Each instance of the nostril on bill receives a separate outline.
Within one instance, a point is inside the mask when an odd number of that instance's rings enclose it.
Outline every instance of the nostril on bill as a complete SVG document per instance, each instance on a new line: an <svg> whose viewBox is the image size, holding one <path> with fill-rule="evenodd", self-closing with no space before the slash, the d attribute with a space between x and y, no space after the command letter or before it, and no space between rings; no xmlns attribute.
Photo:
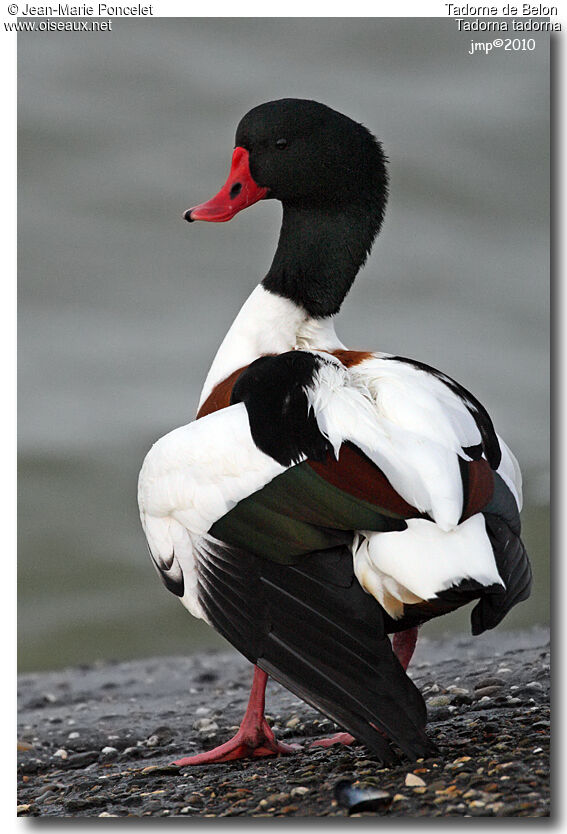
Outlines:
<svg viewBox="0 0 567 834"><path fill-rule="evenodd" d="M235 197L239 195L242 189L242 185L239 181L231 187L230 192L230 199L234 199Z"/></svg>

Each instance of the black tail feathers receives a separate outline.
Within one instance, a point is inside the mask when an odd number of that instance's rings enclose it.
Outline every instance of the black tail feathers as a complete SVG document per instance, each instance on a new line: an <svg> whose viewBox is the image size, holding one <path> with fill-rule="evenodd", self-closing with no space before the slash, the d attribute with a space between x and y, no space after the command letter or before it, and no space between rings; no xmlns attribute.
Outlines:
<svg viewBox="0 0 567 834"><path fill-rule="evenodd" d="M513 606L529 597L532 583L532 572L529 558L523 543L518 534L512 530L508 522L499 516L488 513L484 513L487 532L492 545L498 571L505 585L505 589L494 586L493 592L483 595L471 613L472 634L477 636L488 629L492 629L501 622Z"/></svg>

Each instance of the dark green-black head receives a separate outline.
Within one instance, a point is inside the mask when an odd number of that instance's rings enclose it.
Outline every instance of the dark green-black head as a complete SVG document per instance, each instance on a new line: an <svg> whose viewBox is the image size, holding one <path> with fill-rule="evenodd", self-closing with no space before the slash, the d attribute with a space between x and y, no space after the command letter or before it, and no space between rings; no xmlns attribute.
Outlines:
<svg viewBox="0 0 567 834"><path fill-rule="evenodd" d="M264 287L301 305L313 316L324 317L337 312L360 267L364 263L382 223L388 194L386 159L381 145L366 127L323 104L310 100L286 98L261 104L248 112L238 125L230 174L221 191L210 200L188 210L183 217L189 221L225 222L245 208L262 199L271 198L282 202L284 211L279 243L272 265L263 282Z"/></svg>
<svg viewBox="0 0 567 834"><path fill-rule="evenodd" d="M312 206L331 210L354 205L366 205L381 222L387 200L388 182L385 157L381 145L366 127L323 104L311 100L286 98L261 104L248 112L237 127L231 172L227 182L218 194L207 202L188 210L185 214L187 220L227 221L242 209L263 198L275 198L285 204L305 207Z"/></svg>
<svg viewBox="0 0 567 834"><path fill-rule="evenodd" d="M269 188L270 196L292 205L314 205L328 207L338 207L366 200L377 205L385 204L387 189L387 176L384 155L381 146L367 128L325 105L314 101L299 99L284 99L259 105L245 115L237 128L235 143L249 152L250 174L259 186Z"/></svg>

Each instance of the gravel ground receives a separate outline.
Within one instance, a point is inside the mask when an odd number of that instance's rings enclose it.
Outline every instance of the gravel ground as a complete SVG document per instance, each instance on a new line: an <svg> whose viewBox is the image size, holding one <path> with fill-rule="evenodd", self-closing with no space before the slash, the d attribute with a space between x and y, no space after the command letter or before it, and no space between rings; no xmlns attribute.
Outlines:
<svg viewBox="0 0 567 834"><path fill-rule="evenodd" d="M54 672L22 675L19 680L18 773L18 814L22 816L89 817L238 816L271 817L348 816L423 817L549 817L549 633L540 628L531 631L437 640L422 637L409 671L428 703L428 732L439 748L439 756L384 769L363 747L308 748L311 741L336 731L334 724L275 683L268 685L267 712L279 738L304 744L304 749L293 756L243 761L182 769L169 765L172 759L215 746L231 737L243 713L252 667L236 653L218 653L120 663L102 663ZM369 805L346 807L354 798L372 800Z"/></svg>

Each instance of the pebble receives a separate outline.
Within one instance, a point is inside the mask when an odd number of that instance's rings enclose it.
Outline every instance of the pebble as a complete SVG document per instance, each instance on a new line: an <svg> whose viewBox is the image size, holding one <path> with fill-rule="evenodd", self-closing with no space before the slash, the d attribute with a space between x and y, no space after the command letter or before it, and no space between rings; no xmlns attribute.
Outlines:
<svg viewBox="0 0 567 834"><path fill-rule="evenodd" d="M502 687L498 685L493 685L480 688L475 688L475 691L473 697L476 701L484 697L489 696L487 697L493 696L501 692Z"/></svg>
<svg viewBox="0 0 567 834"><path fill-rule="evenodd" d="M448 707L432 707L430 709L428 705L428 719L430 723L438 722L439 721L443 721L449 718L451 714Z"/></svg>
<svg viewBox="0 0 567 834"><path fill-rule="evenodd" d="M465 694L457 693L456 695L454 690L451 694L451 707L467 705L472 703L472 698L469 694Z"/></svg>
<svg viewBox="0 0 567 834"><path fill-rule="evenodd" d="M142 775L154 774L166 774L179 773L180 767L176 765L172 764L163 764L161 765L154 765L143 768L141 771Z"/></svg>
<svg viewBox="0 0 567 834"><path fill-rule="evenodd" d="M286 802L290 799L290 793L282 792L278 792L280 793L275 793L268 796L267 799L268 803L270 804Z"/></svg>
<svg viewBox="0 0 567 834"><path fill-rule="evenodd" d="M172 740L174 733L168 726L160 726L153 731L150 735L143 743L148 747L155 747L169 742ZM201 719L204 721L208 721L210 719Z"/></svg>
<svg viewBox="0 0 567 834"><path fill-rule="evenodd" d="M471 710L476 711L481 711L487 709L493 708L493 702L491 698L487 696L483 696L480 700L475 702L471 707Z"/></svg>
<svg viewBox="0 0 567 834"><path fill-rule="evenodd" d="M142 752L139 747L135 747L131 746L130 747L126 747L122 752L122 756L124 757L131 756L133 755L138 756L142 754Z"/></svg>
<svg viewBox="0 0 567 834"><path fill-rule="evenodd" d="M105 762L111 761L119 757L119 752L116 748L108 747L104 747L101 751L99 758L102 761L107 761Z"/></svg>
<svg viewBox="0 0 567 834"><path fill-rule="evenodd" d="M47 692L45 692L41 694L43 698L46 702L53 704L57 702L57 698L53 693Z"/></svg>
<svg viewBox="0 0 567 834"><path fill-rule="evenodd" d="M459 687L455 685L452 685L447 687L448 692L450 692L451 696L468 695L470 690L462 687Z"/></svg>
<svg viewBox="0 0 567 834"><path fill-rule="evenodd" d="M288 805L283 807L280 809L280 813L286 815L291 814L298 810L298 806L291 804L293 805Z"/></svg>
<svg viewBox="0 0 567 834"><path fill-rule="evenodd" d="M489 677L483 679L473 686L475 690L482 689L482 688L495 686L500 687L506 685L506 681L501 678L495 677Z"/></svg>
<svg viewBox="0 0 567 834"><path fill-rule="evenodd" d="M218 730L218 724L213 720L209 718L203 718L198 720L193 723L193 729L197 731L199 734L210 733Z"/></svg>
<svg viewBox="0 0 567 834"><path fill-rule="evenodd" d="M448 695L439 695L428 699L427 701L427 705L432 707L436 707L447 706L451 701L451 697Z"/></svg>
<svg viewBox="0 0 567 834"><path fill-rule="evenodd" d="M421 787L425 787L426 785L425 781L420 777L413 773L407 773L405 779L405 785L408 786Z"/></svg>

